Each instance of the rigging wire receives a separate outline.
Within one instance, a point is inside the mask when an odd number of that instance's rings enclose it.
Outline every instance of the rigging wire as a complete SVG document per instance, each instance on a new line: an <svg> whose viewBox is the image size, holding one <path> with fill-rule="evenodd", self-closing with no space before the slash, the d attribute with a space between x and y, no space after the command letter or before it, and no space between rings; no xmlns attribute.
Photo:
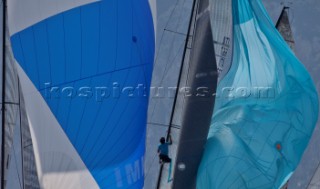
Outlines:
<svg viewBox="0 0 320 189"><path fill-rule="evenodd" d="M171 16L172 17L175 10L179 2L179 0L177 0L172 11L171 12L169 18L166 23L165 27L164 32L163 31L159 42L160 45L159 46L162 44L163 38L165 31L165 30L168 26L168 24L170 20ZM160 49L158 49L155 57L155 62L157 62L159 53L160 51Z"/></svg>
<svg viewBox="0 0 320 189"><path fill-rule="evenodd" d="M5 90L6 86L5 88L6 83L5 81L6 77L5 70L6 70L5 57L6 37L6 0L2 0L3 21L3 25L2 36L3 40L2 53L2 106L1 104L2 110L2 131L1 136L2 134L1 141L1 185L1 189L5 189L5 94L6 96Z"/></svg>
<svg viewBox="0 0 320 189"><path fill-rule="evenodd" d="M193 0L191 13L188 26L188 30L184 47L183 55L182 57L181 64L179 72L179 75L177 83L177 87L178 89L180 88L181 80L182 75L188 47L189 38L192 28L192 23L195 21L198 7L199 5L199 1L197 0ZM176 106L177 100L179 94L179 90L177 90L175 96L173 103L173 106L172 106L170 119L169 126L166 138L167 142L170 136L172 127L171 126L173 122L174 115L174 111ZM161 181L163 169L163 164L160 169L159 175L157 183L157 189L159 189Z"/></svg>
<svg viewBox="0 0 320 189"><path fill-rule="evenodd" d="M315 176L318 170L319 168L320 170L320 160L318 164L318 165L313 174L313 175L308 183L307 187L305 188L310 188L308 187L312 184L311 183Z"/></svg>
<svg viewBox="0 0 320 189"><path fill-rule="evenodd" d="M188 39L189 36L187 34L175 31L169 30L168 28L169 22L171 19L180 1L178 0L177 0L172 11L171 12L169 17L167 21L163 31L161 37L159 45L160 47L162 43L164 36L165 33L168 32L180 35L186 36L186 38L179 48L178 52L176 54L171 61L167 61L165 67L166 69L168 66L168 64L171 65L173 65L172 63L175 62L176 58L181 54L180 51L181 50ZM147 179L150 173L150 170L154 163L157 156L157 153L153 158L153 159L149 168L147 172L146 173L145 180ZM167 75L167 71L164 72L166 73L162 75L160 82L160 84L162 84L166 75ZM159 126L165 127L169 127L169 125L154 123L150 123L148 124L153 124ZM157 104L157 102L154 107L152 112L151 117L154 115ZM156 57L155 61L156 63L159 56L160 50L159 48ZM175 128L179 129L178 126L172 126ZM182 13L181 15L180 13L179 20L180 21ZM183 1L183 5L185 2L186 1ZM180 25L180 22L179 23Z"/></svg>
<svg viewBox="0 0 320 189"><path fill-rule="evenodd" d="M179 75L177 83L177 88L179 89L180 87L181 80L184 66L185 61L186 57L187 48L188 48L189 37L191 32L193 19L196 19L195 15L194 15L198 7L198 0L193 0L193 3L190 18L189 23L188 27L189 25L187 36L185 43L183 55L181 62L180 70L179 71ZM171 126L173 122L174 115L174 111L176 106L177 100L179 93L179 91L178 89L175 94L175 97L173 103L170 119L168 132L167 133L167 141L171 132Z"/></svg>
<svg viewBox="0 0 320 189"><path fill-rule="evenodd" d="M144 180L145 182L147 178L150 173L150 169L152 168L152 164L153 165L155 160L158 155L157 152L154 156L152 161L151 162L151 166L149 166L148 171L147 170Z"/></svg>
<svg viewBox="0 0 320 189"><path fill-rule="evenodd" d="M170 60L170 56L168 56L168 58L164 67L165 68L164 73L162 76L159 84L163 84L163 81L165 77L166 75L167 77L168 71L166 70L170 70L170 67L168 68L169 63L172 67L174 64L172 64L180 54L180 48L182 48L185 41L184 41L179 48L177 52L174 56L172 60ZM159 43L159 47L160 47L162 46L163 40L165 33L173 33L168 31L167 31L169 23L169 22L173 16L174 13L179 4L180 0L177 0L172 11L171 12L169 17L167 21L161 36L161 38ZM158 48L157 51L155 61L155 66L157 63L161 48ZM156 107L158 103L158 101L156 101L150 117L152 118L154 115ZM178 20L178 26L176 27L179 27L181 18L182 18L182 13L181 11ZM175 40L170 40L170 46L171 46L176 42L176 38L173 39ZM181 4L185 5L186 0L183 0L183 3ZM181 35L180 33L179 35Z"/></svg>

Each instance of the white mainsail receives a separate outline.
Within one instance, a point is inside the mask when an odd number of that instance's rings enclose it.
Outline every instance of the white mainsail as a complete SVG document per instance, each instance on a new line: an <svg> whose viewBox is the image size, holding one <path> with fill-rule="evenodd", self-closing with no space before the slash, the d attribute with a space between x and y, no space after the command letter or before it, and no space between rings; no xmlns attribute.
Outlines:
<svg viewBox="0 0 320 189"><path fill-rule="evenodd" d="M25 107L25 103L22 94L20 94L20 118L21 120L19 130L20 128L21 138L21 145L22 151L21 149L22 157L22 175L21 179L22 179L23 188L21 189L29 188L36 189L40 189L39 180L36 167L35 156L33 148L33 144L31 135L30 130L27 114Z"/></svg>

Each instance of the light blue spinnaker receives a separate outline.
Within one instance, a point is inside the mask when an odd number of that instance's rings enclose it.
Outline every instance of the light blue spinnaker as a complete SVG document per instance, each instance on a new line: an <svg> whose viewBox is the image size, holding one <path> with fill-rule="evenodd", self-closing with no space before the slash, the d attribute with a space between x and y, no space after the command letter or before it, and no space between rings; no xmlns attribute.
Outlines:
<svg viewBox="0 0 320 189"><path fill-rule="evenodd" d="M233 32L234 38L233 61L230 71L219 84L216 103L204 156L198 171L197 184L197 189L240 188L279 188L287 181L298 165L311 136L318 118L318 97L313 82L305 68L294 55L274 26L260 0L233 0Z"/></svg>

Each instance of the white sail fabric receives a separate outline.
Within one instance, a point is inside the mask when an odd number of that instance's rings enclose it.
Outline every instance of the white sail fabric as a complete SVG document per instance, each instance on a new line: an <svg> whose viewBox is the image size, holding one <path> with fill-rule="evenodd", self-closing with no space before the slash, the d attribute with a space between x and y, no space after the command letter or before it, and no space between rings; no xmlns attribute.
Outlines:
<svg viewBox="0 0 320 189"><path fill-rule="evenodd" d="M42 99L40 93L35 88L30 80L19 66L17 64L19 76L21 80L22 93L25 99L27 114L31 131L31 135L33 139L33 143L36 161L40 184L42 188L90 188L95 189L99 188L95 181L72 145L67 138L67 137L60 127L58 122L54 117L45 103ZM40 117L39 114L40 109L42 113ZM45 124L49 122L51 124ZM56 174L54 170L57 170ZM40 143L39 141L44 141Z"/></svg>
<svg viewBox="0 0 320 189"><path fill-rule="evenodd" d="M31 136L29 123L25 106L24 98L22 93L21 92L21 85L20 87L20 108L20 125L21 142L22 170L22 176L21 176L23 187L22 189L29 189L27 188L34 189L40 189L39 181L37 171L35 159L35 154L34 154L32 138Z"/></svg>
<svg viewBox="0 0 320 189"><path fill-rule="evenodd" d="M6 187L10 189L12 188L17 189L40 189L39 182L37 174L33 148L32 141L29 129L28 120L26 115L26 111L24 107L23 97L19 93L20 99L19 114L20 114L17 118L17 122L14 129L14 133L11 160L9 164L8 176L7 183Z"/></svg>
<svg viewBox="0 0 320 189"><path fill-rule="evenodd" d="M314 174L310 182L309 183L308 188L306 189L316 189L320 188L320 166L318 166L315 173Z"/></svg>
<svg viewBox="0 0 320 189"><path fill-rule="evenodd" d="M13 140L14 132L15 127L19 121L18 117L19 115L19 99L18 78L15 66L13 55L11 49L11 45L8 32L6 32L5 51L5 70L2 70L5 78L5 85L3 89L5 90L5 96L4 101L5 111L4 119L4 123L3 127L5 127L5 132L4 161L5 165L4 170L5 175L4 176L5 181L5 186L8 178L7 174L9 169L10 161L12 161L11 155L12 151ZM4 31L8 31L7 29Z"/></svg>
<svg viewBox="0 0 320 189"><path fill-rule="evenodd" d="M210 8L210 13L213 39L214 41L214 46L219 75L219 81L221 81L228 72L231 66L232 58L233 43L232 28L233 19L232 16L232 0L209 0Z"/></svg>

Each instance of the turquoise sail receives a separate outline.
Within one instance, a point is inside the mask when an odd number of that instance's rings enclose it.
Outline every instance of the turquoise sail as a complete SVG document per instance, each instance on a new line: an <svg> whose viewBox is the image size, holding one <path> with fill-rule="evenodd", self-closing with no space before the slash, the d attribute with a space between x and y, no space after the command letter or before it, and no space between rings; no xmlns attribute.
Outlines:
<svg viewBox="0 0 320 189"><path fill-rule="evenodd" d="M318 96L311 78L305 68L292 52L274 26L260 0L233 0L233 30L234 44L232 65L230 71L218 85L216 103L208 138L201 164L198 170L197 189L238 188L280 188L290 177L298 165L311 136L318 118Z"/></svg>

